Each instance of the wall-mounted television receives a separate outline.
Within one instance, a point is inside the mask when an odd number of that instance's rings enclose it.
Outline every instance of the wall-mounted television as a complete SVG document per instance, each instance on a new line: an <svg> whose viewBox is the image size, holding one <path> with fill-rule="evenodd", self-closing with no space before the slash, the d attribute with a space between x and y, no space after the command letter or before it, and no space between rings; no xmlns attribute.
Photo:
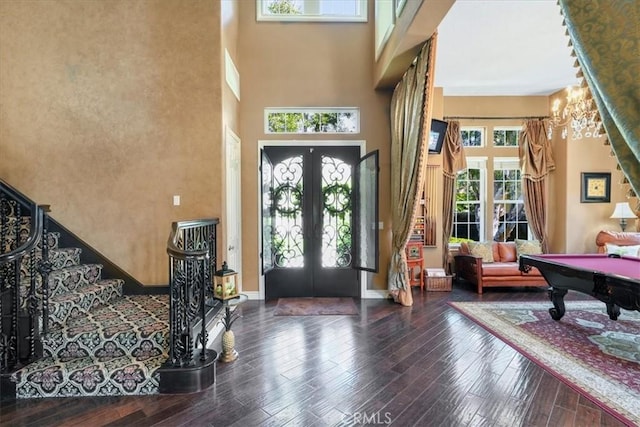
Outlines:
<svg viewBox="0 0 640 427"><path fill-rule="evenodd" d="M435 153L440 154L442 148L447 127L448 123L444 121L436 119L432 119L431 123L429 143L429 153Z"/></svg>

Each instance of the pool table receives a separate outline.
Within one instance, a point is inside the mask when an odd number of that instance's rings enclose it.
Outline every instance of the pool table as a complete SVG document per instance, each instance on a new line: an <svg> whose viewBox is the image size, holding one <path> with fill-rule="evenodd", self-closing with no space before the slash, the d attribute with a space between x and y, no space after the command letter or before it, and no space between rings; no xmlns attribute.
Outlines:
<svg viewBox="0 0 640 427"><path fill-rule="evenodd" d="M519 270L527 271L534 267L538 269L550 286L549 297L555 307L548 310L553 320L560 320L565 313L564 297L570 289L588 294L605 303L609 317L613 320L617 320L621 308L629 310L640 310L640 258L615 255L599 254L583 254L579 255L567 254L543 254L539 255L520 255Z"/></svg>

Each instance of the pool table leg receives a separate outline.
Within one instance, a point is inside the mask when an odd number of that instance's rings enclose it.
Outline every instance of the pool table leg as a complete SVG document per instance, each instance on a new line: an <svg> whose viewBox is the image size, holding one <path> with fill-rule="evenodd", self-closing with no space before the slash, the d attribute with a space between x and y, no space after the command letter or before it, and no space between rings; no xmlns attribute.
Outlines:
<svg viewBox="0 0 640 427"><path fill-rule="evenodd" d="M563 289L551 287L548 291L548 295L554 306L555 307L548 310L553 320L559 321L564 315L565 313L565 307L563 298L567 294L568 290L567 289Z"/></svg>
<svg viewBox="0 0 640 427"><path fill-rule="evenodd" d="M620 314L620 309L616 304L610 303L606 303L607 309L607 313L609 316L611 320L617 320Z"/></svg>

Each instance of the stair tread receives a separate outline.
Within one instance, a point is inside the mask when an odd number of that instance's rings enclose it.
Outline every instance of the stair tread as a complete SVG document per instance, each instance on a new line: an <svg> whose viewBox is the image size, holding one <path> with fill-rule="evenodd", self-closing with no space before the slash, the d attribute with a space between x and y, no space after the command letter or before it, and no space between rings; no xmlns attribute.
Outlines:
<svg viewBox="0 0 640 427"><path fill-rule="evenodd" d="M102 264L92 263L81 263L83 264L69 266L61 268L61 269L54 270L50 273L50 277L56 275L60 275L64 274L65 271L69 271L86 270L96 267L102 268L103 266Z"/></svg>
<svg viewBox="0 0 640 427"><path fill-rule="evenodd" d="M85 315L69 318L63 327L52 328L43 342L45 350L51 354L73 353L79 348L89 354L104 348L108 345L113 345L125 351L135 351L149 346L161 348L166 348L169 330L169 300L168 295L126 295L107 305L95 308Z"/></svg>
<svg viewBox="0 0 640 427"><path fill-rule="evenodd" d="M49 260L54 270L58 270L67 267L76 266L80 265L80 255L82 251L80 248L55 248L49 250ZM30 253L22 259L21 268L23 274L28 275L28 268L31 257ZM42 253L38 251L35 256L36 263L35 266L37 269L37 262L42 259Z"/></svg>
<svg viewBox="0 0 640 427"><path fill-rule="evenodd" d="M52 296L49 300L49 320L51 328L60 327L71 317L78 317L99 306L107 304L122 296L122 286L124 281L120 279L103 279L93 284L87 285L81 288L80 291L66 292Z"/></svg>
<svg viewBox="0 0 640 427"><path fill-rule="evenodd" d="M121 284L125 282L120 279L102 279L93 284L89 285L82 288L82 292L76 291L72 292L68 292L51 297L48 301L61 301L72 300L76 296L103 288L103 287L108 286L115 284Z"/></svg>
<svg viewBox="0 0 640 427"><path fill-rule="evenodd" d="M100 280L103 266L100 264L81 264L79 265L65 267L52 271L49 276L49 288L50 296L76 290L77 289Z"/></svg>

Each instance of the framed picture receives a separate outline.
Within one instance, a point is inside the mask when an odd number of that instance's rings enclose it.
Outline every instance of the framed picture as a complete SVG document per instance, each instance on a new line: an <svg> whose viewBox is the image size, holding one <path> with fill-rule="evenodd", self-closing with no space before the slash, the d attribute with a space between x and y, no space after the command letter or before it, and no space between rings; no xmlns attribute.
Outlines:
<svg viewBox="0 0 640 427"><path fill-rule="evenodd" d="M611 173L591 173L583 172L581 175L581 203L610 203Z"/></svg>

